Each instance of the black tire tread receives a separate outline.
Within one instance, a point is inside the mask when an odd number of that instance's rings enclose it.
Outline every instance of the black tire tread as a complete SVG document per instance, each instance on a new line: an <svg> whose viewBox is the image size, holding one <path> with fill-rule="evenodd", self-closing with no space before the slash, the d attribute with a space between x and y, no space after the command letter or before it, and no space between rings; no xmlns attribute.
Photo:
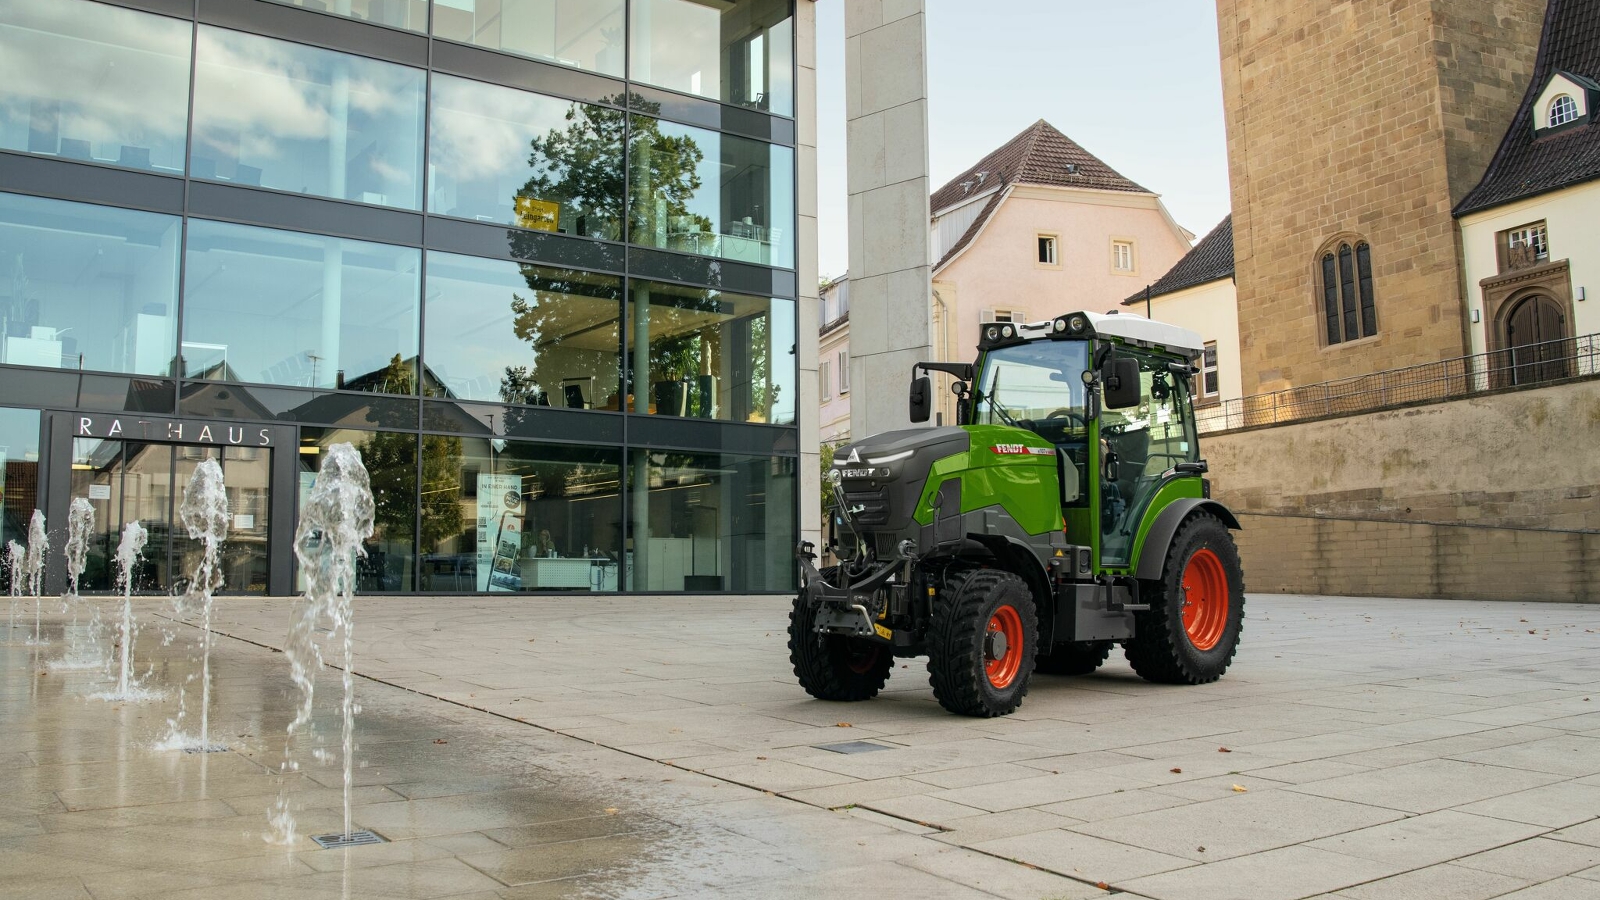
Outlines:
<svg viewBox="0 0 1600 900"><path fill-rule="evenodd" d="M1171 541L1159 581L1141 582L1151 609L1135 614L1135 637L1124 644L1125 658L1138 675L1150 682L1179 685L1196 685L1214 682L1226 671L1235 655L1243 628L1244 600L1242 571L1236 546L1228 529L1219 519L1207 513L1196 513L1183 523ZM1224 633L1222 648L1226 652L1203 665L1190 658L1194 651L1183 628L1181 606L1181 579L1196 532L1209 532L1230 581L1230 616L1238 622L1231 634Z"/></svg>
<svg viewBox="0 0 1600 900"><path fill-rule="evenodd" d="M794 673L803 689L815 699L848 702L867 700L877 695L887 681L894 663L894 657L887 647L882 648L872 668L866 674L850 671L838 651L843 649L848 638L819 636L812 630L816 611L801 594L793 601L788 628L788 647ZM822 570L823 577L831 581L836 577L837 567L829 567Z"/></svg>
<svg viewBox="0 0 1600 900"><path fill-rule="evenodd" d="M1037 619L1031 592L1021 578L1009 572L995 569L975 569L952 575L945 588L938 591L933 598L932 621L927 637L929 678L936 699L946 710L957 714L981 717L994 717L1008 714L1017 708L1026 694L1033 663L1032 655L1025 655L1016 679L1021 683L1008 703L995 704L985 697L987 685L979 656L988 619L980 614L992 593L1012 581L1021 590L1021 602L1015 604L1022 619L1025 633L1037 635Z"/></svg>

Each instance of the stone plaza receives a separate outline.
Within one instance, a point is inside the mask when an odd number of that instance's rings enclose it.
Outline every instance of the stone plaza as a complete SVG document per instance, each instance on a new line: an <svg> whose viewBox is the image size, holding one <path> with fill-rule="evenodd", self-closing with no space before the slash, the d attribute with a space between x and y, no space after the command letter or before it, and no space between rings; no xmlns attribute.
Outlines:
<svg viewBox="0 0 1600 900"><path fill-rule="evenodd" d="M997 720L950 717L932 699L922 659L903 660L878 700L848 705L811 701L789 674L782 598L358 598L354 823L385 838L379 845L322 851L309 836L340 830L339 673L320 674L311 737L295 739L300 769L284 774L285 730L296 702L282 648L290 601L223 599L216 608L211 735L227 752L191 754L156 749L187 679L187 715L195 715L195 627L164 618L165 601L144 601L135 665L162 698L139 703L94 700L106 676L57 666L70 636L63 616L46 616L43 646L27 646L31 615L1 648L0 898L596 897L600 898L901 896L1051 900L1107 895L1184 900L1315 897L1452 900L1600 897L1600 641L1600 611L1589 606L1252 595L1239 657L1220 683L1183 689L1143 683L1116 656L1096 675L1076 678L1037 676L1019 712ZM289 797L299 832L289 846L270 843L269 811L280 794Z"/></svg>

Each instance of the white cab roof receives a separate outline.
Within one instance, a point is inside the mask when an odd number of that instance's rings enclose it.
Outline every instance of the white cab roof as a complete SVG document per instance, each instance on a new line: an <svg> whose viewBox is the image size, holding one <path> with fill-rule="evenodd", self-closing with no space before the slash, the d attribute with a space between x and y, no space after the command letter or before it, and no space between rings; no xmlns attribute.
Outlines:
<svg viewBox="0 0 1600 900"><path fill-rule="evenodd" d="M1188 329L1128 313L1099 313L1084 311L1080 314L1087 317L1096 333L1164 347L1176 352L1192 356L1197 355L1203 350L1203 341L1200 335ZM1054 320L1021 326L1020 329L1025 336L1035 333L1048 334Z"/></svg>

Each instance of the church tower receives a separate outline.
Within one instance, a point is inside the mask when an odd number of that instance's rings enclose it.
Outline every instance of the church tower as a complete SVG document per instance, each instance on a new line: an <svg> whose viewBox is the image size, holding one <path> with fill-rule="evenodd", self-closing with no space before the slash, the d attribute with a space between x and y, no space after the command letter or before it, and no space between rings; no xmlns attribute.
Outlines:
<svg viewBox="0 0 1600 900"><path fill-rule="evenodd" d="M1532 0L1217 0L1232 194L1243 391L1248 395L1463 355L1468 353L1459 233L1450 211L1480 179L1531 78L1546 1Z"/></svg>

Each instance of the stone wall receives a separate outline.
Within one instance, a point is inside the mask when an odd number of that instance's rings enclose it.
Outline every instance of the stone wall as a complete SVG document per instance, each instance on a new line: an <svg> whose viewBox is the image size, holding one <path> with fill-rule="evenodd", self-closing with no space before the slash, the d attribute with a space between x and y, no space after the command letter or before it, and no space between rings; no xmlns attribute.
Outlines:
<svg viewBox="0 0 1600 900"><path fill-rule="evenodd" d="M1535 389L1504 392L1375 413L1202 437L1202 454L1210 463L1213 495L1241 515L1246 530L1239 535L1251 590L1367 595L1582 600L1600 600L1600 546L1600 381L1594 378Z"/></svg>
<svg viewBox="0 0 1600 900"><path fill-rule="evenodd" d="M1400 0L1390 3L1313 0L1217 0L1233 201L1243 390L1250 394L1462 355L1466 341L1453 202L1475 183L1517 106L1535 57L1545 0ZM1314 265L1320 247L1342 235L1366 239L1372 247L1378 335L1328 347L1314 291Z"/></svg>

